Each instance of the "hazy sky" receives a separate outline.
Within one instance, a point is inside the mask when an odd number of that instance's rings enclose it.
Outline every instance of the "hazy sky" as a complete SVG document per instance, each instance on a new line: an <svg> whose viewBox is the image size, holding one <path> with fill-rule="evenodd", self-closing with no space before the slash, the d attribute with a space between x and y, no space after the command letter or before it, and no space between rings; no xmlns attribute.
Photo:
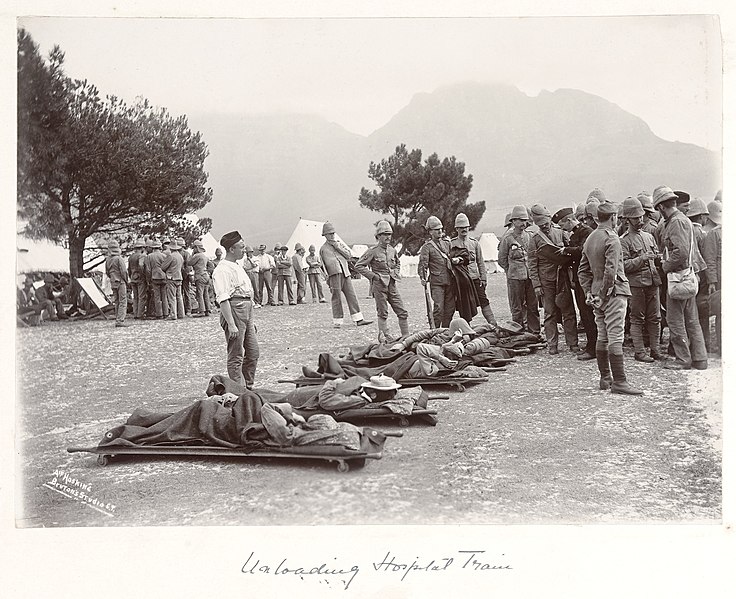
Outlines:
<svg viewBox="0 0 736 599"><path fill-rule="evenodd" d="M131 100L139 94L177 114L210 112L251 113L278 111L316 113L356 133L368 134L384 124L418 92L429 92L444 84L465 81L512 83L533 96L541 89L576 88L604 97L645 120L660 138L694 143L717 151L721 145L721 43L718 19L705 16L668 17L519 18L287 19L164 19L26 18L21 20L45 53L57 42L66 53L67 74L92 81L103 91Z"/></svg>

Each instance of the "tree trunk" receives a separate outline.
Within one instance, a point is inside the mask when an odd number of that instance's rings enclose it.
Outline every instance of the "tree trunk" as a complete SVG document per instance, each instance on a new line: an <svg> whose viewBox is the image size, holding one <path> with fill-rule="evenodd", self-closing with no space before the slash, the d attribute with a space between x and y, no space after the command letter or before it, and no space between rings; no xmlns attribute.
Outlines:
<svg viewBox="0 0 736 599"><path fill-rule="evenodd" d="M83 262L83 253L86 239L82 239L70 234L68 239L69 243L69 271L72 278L71 282L71 296L70 300L73 305L76 305L79 297L79 286L74 284L74 279L84 275Z"/></svg>

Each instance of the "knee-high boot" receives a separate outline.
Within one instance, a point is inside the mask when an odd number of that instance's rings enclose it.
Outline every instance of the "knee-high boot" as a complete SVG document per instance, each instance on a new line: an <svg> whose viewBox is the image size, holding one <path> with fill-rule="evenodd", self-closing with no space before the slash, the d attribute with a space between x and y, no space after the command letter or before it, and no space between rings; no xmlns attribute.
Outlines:
<svg viewBox="0 0 736 599"><path fill-rule="evenodd" d="M400 331L402 337L409 334L408 319L409 318L400 318L398 320Z"/></svg>
<svg viewBox="0 0 736 599"><path fill-rule="evenodd" d="M484 317L491 326L497 327L497 322L494 315L492 310L490 304L481 308L482 313Z"/></svg>
<svg viewBox="0 0 736 599"><path fill-rule="evenodd" d="M630 395L643 395L644 392L631 386L626 379L624 368L624 358L623 354L618 354L610 353L609 357L613 379L613 383L611 387L611 392L614 393Z"/></svg>
<svg viewBox="0 0 736 599"><path fill-rule="evenodd" d="M607 349L602 349L596 348L596 355L597 363L600 375L599 386L600 390L610 390L613 380L611 374L611 367L609 361L609 354Z"/></svg>

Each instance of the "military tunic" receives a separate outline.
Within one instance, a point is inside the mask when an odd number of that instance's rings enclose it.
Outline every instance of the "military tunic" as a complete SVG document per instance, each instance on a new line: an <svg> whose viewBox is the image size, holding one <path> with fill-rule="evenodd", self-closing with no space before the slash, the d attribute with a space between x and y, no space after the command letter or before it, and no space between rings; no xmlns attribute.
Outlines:
<svg viewBox="0 0 736 599"><path fill-rule="evenodd" d="M594 314L598 332L598 348L602 349L607 348L611 354L621 354L624 340L624 324L628 299L631 295L629 283L625 274L623 255L620 239L612 229L600 226L586 239L578 271L579 281L586 294L592 294L598 304L594 306Z"/></svg>
<svg viewBox="0 0 736 599"><path fill-rule="evenodd" d="M371 281L377 313L379 331L388 336L387 320L389 304L397 316L402 335L408 333L408 312L405 308L397 287L396 282L401 279L400 270L400 261L394 246L388 245L384 248L377 244L366 251L357 262L355 266L356 271Z"/></svg>

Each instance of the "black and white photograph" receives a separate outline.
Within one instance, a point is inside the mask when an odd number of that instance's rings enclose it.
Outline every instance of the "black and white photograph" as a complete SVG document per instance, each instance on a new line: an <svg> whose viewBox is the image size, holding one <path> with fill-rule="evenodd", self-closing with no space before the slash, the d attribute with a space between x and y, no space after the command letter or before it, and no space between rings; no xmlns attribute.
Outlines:
<svg viewBox="0 0 736 599"><path fill-rule="evenodd" d="M15 323L8 323L11 405L9 525L21 542L41 543L44 556L84 546L116 572L106 595L127 596L119 559L144 563L132 535L186 539L174 549L215 559L232 596L299 594L310 596L448 596L467 584L469 596L583 596L584 587L555 572L547 592L525 586L547 571L540 554L555 551L554 533L580 535L573 549L615 582L586 596L694 596L697 576L639 588L582 550L609 542L609 552L631 551L631 570L646 576L643 557L665 546L651 566L653 572L683 571L686 554L697 571L721 567L708 559L730 529L724 489L724 368L730 353L721 322L723 195L728 195L727 88L734 48L719 8L671 11L656 12L492 14L474 4L468 11L289 10L121 10L22 12L4 19L4 62L15 65L7 92L15 96L13 135L7 140L16 204L6 215L7 239L14 239ZM180 566L170 570L178 596L197 596ZM688 532L701 531L701 549L685 553ZM164 569L175 559L148 547Z"/></svg>

